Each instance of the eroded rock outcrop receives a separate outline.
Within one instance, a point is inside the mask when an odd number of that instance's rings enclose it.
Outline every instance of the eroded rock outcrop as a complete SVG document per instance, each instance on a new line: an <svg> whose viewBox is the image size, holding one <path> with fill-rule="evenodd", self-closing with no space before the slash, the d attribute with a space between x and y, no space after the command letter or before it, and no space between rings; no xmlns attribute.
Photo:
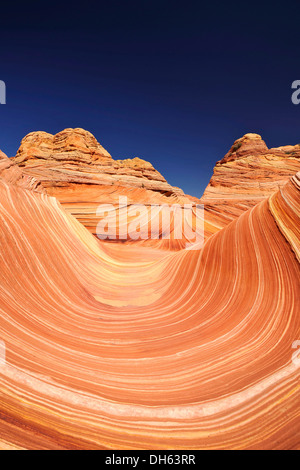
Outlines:
<svg viewBox="0 0 300 470"><path fill-rule="evenodd" d="M108 197L112 203L122 191L136 201L143 202L148 196L177 201L176 196L129 185L81 183L86 178L93 180L93 169L117 167L123 172L134 172L153 171L151 165L137 160L115 162L92 137L72 131L59 136L30 134L23 142L17 157L13 161L0 152L0 341L5 347L5 360L0 356L0 449L300 449L300 368L292 359L294 342L300 340L300 221L300 172L289 179L287 175L298 162L298 146L267 150L258 136L248 135L238 141L219 164L207 192L213 201L206 214L221 225L211 225L211 230L218 230L201 249L172 251L161 248L160 239L151 239L148 244L109 244L96 240L86 228L90 202L82 205L86 220L82 225L54 198L29 189L40 188L39 174L47 192L61 190L60 199L69 197L65 190L72 188L69 178L75 180L73 189L77 200ZM222 205L222 193L227 196L232 192L228 207ZM262 188L255 185L252 169L257 172ZM273 183L281 188L267 198Z"/></svg>
<svg viewBox="0 0 300 470"><path fill-rule="evenodd" d="M72 214L95 235L98 219L96 212L99 204L116 203L120 195L127 196L128 204L141 203L149 204L196 203L190 197L185 195L181 189L170 185L160 173L148 162L137 157L123 160L114 160L111 156L97 141L91 133L79 128L74 129L67 129L55 135L44 132L34 132L27 135L22 141L16 156L13 160L22 170L25 175L29 175L39 180L48 195L56 197L68 212Z"/></svg>
<svg viewBox="0 0 300 470"><path fill-rule="evenodd" d="M21 186L25 189L33 189L36 191L42 192L43 190L40 181L33 177L29 175L24 174L20 167L12 160L14 159L8 158L0 149L0 178L3 183L9 184L13 184Z"/></svg>
<svg viewBox="0 0 300 470"><path fill-rule="evenodd" d="M68 189L71 185L73 193L76 189L73 185L84 184L99 186L106 185L115 185L136 188L143 188L166 195L184 195L183 191L168 184L165 179L150 163L138 158L122 160L114 160L111 156L97 141L91 133L79 128L74 129L66 129L54 135L43 132L34 132L29 134L22 140L21 145L14 160L16 164L23 168L25 173L33 175L39 178L45 188L52 188L53 193L57 187Z"/></svg>
<svg viewBox="0 0 300 470"><path fill-rule="evenodd" d="M132 159L116 160L100 145L92 134L82 129L67 129L54 135L44 132L34 132L27 135L23 140L14 161L22 170L23 174L31 176L40 181L48 194L57 198L68 212L75 216L91 233L96 234L98 219L96 212L99 204L117 204L120 196L126 196L129 206L136 203L151 204L198 204L200 199L185 195L181 189L169 185L163 176L148 162L137 157ZM269 196L283 186L289 178L300 169L300 146L286 146L270 149L258 134L249 133L236 141L224 158L216 164L212 178L200 201L205 207L205 236L208 237L221 229L248 209Z"/></svg>
<svg viewBox="0 0 300 470"><path fill-rule="evenodd" d="M201 199L206 208L208 218L212 219L221 227L225 225L282 187L290 177L300 170L300 145L279 147L268 149L266 144L259 135L250 133L235 141L230 150L222 160L218 161L214 169L213 175Z"/></svg>

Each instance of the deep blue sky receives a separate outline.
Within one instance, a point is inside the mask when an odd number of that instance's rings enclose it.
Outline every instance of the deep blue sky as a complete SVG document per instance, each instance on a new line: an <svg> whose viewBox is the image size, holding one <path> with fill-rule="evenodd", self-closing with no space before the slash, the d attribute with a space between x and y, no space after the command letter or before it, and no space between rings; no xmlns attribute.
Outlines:
<svg viewBox="0 0 300 470"><path fill-rule="evenodd" d="M0 79L7 83L7 104L0 106L0 148L10 156L15 154L21 140L28 132L39 130L55 133L67 127L82 127L92 132L102 145L116 158L140 157L150 161L167 179L171 184L182 187L186 193L200 196L208 182L216 161L223 157L235 140L250 131L261 134L269 147L300 143L300 107L291 103L291 83L300 77L299 65L300 23L298 2L207 2L185 1L180 4L172 1L87 1L80 4L33 1L12 2L6 7L1 3L0 22Z"/></svg>

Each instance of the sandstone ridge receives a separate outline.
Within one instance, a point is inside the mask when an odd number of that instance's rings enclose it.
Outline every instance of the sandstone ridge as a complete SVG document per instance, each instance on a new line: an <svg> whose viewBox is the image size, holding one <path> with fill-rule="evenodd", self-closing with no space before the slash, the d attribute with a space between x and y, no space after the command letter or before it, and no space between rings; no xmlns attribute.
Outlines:
<svg viewBox="0 0 300 470"><path fill-rule="evenodd" d="M116 185L143 188L153 191L157 191L166 195L184 195L183 191L168 184L164 177L148 162L137 157L123 160L114 160L90 132L79 128L72 129L68 128L54 135L44 132L32 132L22 139L21 145L14 160L27 173L40 179L44 187L67 187L72 184Z"/></svg>

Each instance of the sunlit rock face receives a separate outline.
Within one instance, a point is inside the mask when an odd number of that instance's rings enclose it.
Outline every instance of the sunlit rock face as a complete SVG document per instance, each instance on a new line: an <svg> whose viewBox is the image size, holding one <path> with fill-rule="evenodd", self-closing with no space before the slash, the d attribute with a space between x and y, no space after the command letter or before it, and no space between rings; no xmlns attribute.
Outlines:
<svg viewBox="0 0 300 470"><path fill-rule="evenodd" d="M111 156L97 141L91 133L79 128L74 129L67 129L54 135L44 132L34 132L27 135L22 141L14 161L22 169L24 174L32 176L40 180L48 195L56 197L68 212L75 216L91 233L96 234L98 219L96 212L99 204L118 203L119 195L126 196L129 204L141 203L150 204L196 203L195 199L185 195L181 189L170 185L160 173L148 162L137 157L123 160L114 160Z"/></svg>
<svg viewBox="0 0 300 470"><path fill-rule="evenodd" d="M103 186L123 186L131 188L147 189L168 196L173 195L184 196L183 191L168 184L163 176L148 162L137 157L123 160L114 160L108 152L100 145L92 134L80 128L66 129L53 136L45 132L34 132L27 135L23 140L15 158L15 163L24 168L24 172L38 177L46 188L54 192L59 188L63 188L65 194L76 192L78 184L94 185L93 189L95 193Z"/></svg>
<svg viewBox="0 0 300 470"><path fill-rule="evenodd" d="M39 180L29 175L25 175L18 165L14 162L12 158L8 158L0 149L0 179L4 182L8 183L12 183L16 185L21 186L26 189L33 189L36 191L42 192L43 190L42 186Z"/></svg>
<svg viewBox="0 0 300 470"><path fill-rule="evenodd" d="M11 160L0 154L0 341L5 344L6 361L0 363L0 449L300 449L300 368L293 359L295 341L300 340L300 173L295 174L281 187L238 216L234 213L230 224L208 237L204 247L192 251L162 247L159 240L150 240L151 244L109 244L97 239L53 197L42 192L41 183L24 166L20 168ZM53 141L45 135L45 149ZM49 180L44 179L45 188L52 188Z"/></svg>
<svg viewBox="0 0 300 470"><path fill-rule="evenodd" d="M249 133L234 142L232 147L222 160L218 161L214 169L213 175L201 199L206 208L208 218L212 218L216 224L222 227L240 215L246 210L255 205L282 187L290 177L300 170L300 145L279 147L269 149L265 143L259 135Z"/></svg>

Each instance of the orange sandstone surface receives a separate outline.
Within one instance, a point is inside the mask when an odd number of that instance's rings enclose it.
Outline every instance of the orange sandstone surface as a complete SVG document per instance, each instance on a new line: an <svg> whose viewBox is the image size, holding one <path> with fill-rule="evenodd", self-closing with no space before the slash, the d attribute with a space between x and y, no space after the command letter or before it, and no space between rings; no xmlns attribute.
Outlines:
<svg viewBox="0 0 300 470"><path fill-rule="evenodd" d="M179 188L171 186L159 172L148 162L137 157L123 160L114 160L108 152L100 145L92 134L80 128L66 129L53 136L45 132L34 132L27 135L22 141L14 161L23 170L24 174L37 178L45 189L48 195L56 197L63 205L66 210L73 215L95 235L98 218L96 214L97 207L101 204L118 202L119 195L126 196L129 204L140 203L153 204L192 203L191 199Z"/></svg>
<svg viewBox="0 0 300 470"><path fill-rule="evenodd" d="M248 135L218 165L203 198L210 201L206 211L213 227L203 247L197 250L161 249L160 240L149 240L149 244L111 244L97 240L80 220L84 215L74 217L64 198L73 193L85 197L85 184L95 186L87 196L87 205L93 202L92 196L109 198L113 194L111 178L118 179L117 194L120 187L136 201L144 202L153 197L183 202L191 199L159 179L151 179L146 171L159 178L155 170L140 162L115 162L92 136L81 130L67 131L53 136L42 132L36 145L36 133L28 135L14 160L0 153L0 339L6 345L6 361L0 364L0 449L300 449L300 368L292 359L292 343L300 339L300 174L296 168L299 161L296 148L268 150L258 136ZM254 178L247 164L256 165ZM140 187L141 180L152 187ZM77 204L75 196L68 204Z"/></svg>
<svg viewBox="0 0 300 470"><path fill-rule="evenodd" d="M211 179L201 199L207 211L207 218L213 221L220 227L225 226L248 209L269 196L283 186L291 176L300 170L300 145L279 147L270 149L258 134L249 133L236 141L223 159L217 162Z"/></svg>

